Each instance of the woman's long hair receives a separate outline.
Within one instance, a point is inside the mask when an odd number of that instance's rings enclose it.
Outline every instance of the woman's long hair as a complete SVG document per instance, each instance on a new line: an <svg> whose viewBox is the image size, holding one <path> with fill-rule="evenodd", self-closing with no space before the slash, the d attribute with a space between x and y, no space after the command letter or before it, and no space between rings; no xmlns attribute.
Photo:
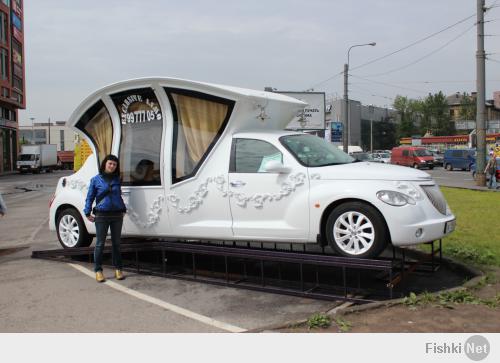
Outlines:
<svg viewBox="0 0 500 363"><path fill-rule="evenodd" d="M110 154L106 156L101 163L99 171L101 175L105 173L105 167L108 160L109 160L113 161L117 163L117 166L115 170L112 174L112 175L116 176L120 176L120 163L118 157L117 157L114 155Z"/></svg>

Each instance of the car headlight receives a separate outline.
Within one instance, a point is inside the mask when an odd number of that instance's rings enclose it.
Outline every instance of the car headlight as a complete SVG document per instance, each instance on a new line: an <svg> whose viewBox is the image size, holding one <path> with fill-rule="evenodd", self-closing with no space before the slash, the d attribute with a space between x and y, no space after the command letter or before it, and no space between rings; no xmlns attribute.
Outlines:
<svg viewBox="0 0 500 363"><path fill-rule="evenodd" d="M379 199L383 202L390 205L395 206L403 206L407 204L410 204L415 205L416 201L411 197L402 193L396 191L386 190L382 190L376 193L378 199Z"/></svg>
<svg viewBox="0 0 500 363"><path fill-rule="evenodd" d="M410 197L414 200L416 201L420 201L424 199L422 194L414 185L410 184L412 183L399 181L397 182L396 183L396 187L398 191Z"/></svg>

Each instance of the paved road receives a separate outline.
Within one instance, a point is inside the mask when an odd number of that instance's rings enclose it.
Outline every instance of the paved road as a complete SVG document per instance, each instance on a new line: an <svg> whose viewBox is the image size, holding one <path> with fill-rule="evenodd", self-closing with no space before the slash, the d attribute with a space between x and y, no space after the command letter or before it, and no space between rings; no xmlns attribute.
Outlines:
<svg viewBox="0 0 500 363"><path fill-rule="evenodd" d="M305 318L318 311L326 311L340 304L214 286L155 277L129 274L126 280L119 282L110 278L108 284L97 284L93 277L92 266L87 264L72 266L66 263L29 259L32 249L60 248L54 232L49 232L47 224L48 201L59 177L68 174L60 171L53 174L27 175L13 175L0 177L0 189L9 208L7 216L0 220L0 332L218 332L248 330ZM2 247L28 247L13 254L1 256ZM111 271L104 271L111 278Z"/></svg>
<svg viewBox="0 0 500 363"><path fill-rule="evenodd" d="M448 171L440 167L432 170L424 170L432 176L436 181L439 185L444 186L466 188L478 190L489 190L485 187L478 187L472 177L472 173L468 171L464 171L458 170ZM496 190L500 192L500 189Z"/></svg>

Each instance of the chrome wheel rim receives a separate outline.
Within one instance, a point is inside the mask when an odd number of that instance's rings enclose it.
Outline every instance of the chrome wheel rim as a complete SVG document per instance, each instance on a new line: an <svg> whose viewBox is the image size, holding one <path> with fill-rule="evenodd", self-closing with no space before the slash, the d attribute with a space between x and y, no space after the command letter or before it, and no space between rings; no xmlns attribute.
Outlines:
<svg viewBox="0 0 500 363"><path fill-rule="evenodd" d="M61 219L59 223L59 234L61 241L65 246L70 247L74 247L78 243L79 235L79 229L77 220L73 216L69 215L64 215Z"/></svg>
<svg viewBox="0 0 500 363"><path fill-rule="evenodd" d="M367 216L359 212L354 211L350 211L342 214L337 218L334 224L333 231L334 240L337 246L345 253L354 256L363 254L372 248L375 238L375 233L373 225Z"/></svg>

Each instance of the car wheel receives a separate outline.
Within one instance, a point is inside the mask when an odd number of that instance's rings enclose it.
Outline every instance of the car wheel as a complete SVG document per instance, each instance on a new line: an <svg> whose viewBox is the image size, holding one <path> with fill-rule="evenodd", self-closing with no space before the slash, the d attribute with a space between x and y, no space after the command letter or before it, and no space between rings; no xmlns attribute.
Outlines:
<svg viewBox="0 0 500 363"><path fill-rule="evenodd" d="M388 240L388 235L385 223L383 217L376 209L371 206L361 202L350 202L338 206L331 212L328 218L326 226L326 238L330 246L341 256L363 258L372 258L378 256L386 247Z"/></svg>
<svg viewBox="0 0 500 363"><path fill-rule="evenodd" d="M416 162L414 165L413 163L413 168L418 169L419 169L419 166Z"/></svg>
<svg viewBox="0 0 500 363"><path fill-rule="evenodd" d="M434 166L432 165L428 167L430 168L428 169L433 170L434 168Z"/></svg>
<svg viewBox="0 0 500 363"><path fill-rule="evenodd" d="M448 171L452 171L453 169L452 165L450 164L446 164L446 170Z"/></svg>
<svg viewBox="0 0 500 363"><path fill-rule="evenodd" d="M84 223L78 211L73 208L67 208L60 213L57 218L56 228L59 241L64 248L69 248L88 247L92 242L92 236L89 235L87 231Z"/></svg>

